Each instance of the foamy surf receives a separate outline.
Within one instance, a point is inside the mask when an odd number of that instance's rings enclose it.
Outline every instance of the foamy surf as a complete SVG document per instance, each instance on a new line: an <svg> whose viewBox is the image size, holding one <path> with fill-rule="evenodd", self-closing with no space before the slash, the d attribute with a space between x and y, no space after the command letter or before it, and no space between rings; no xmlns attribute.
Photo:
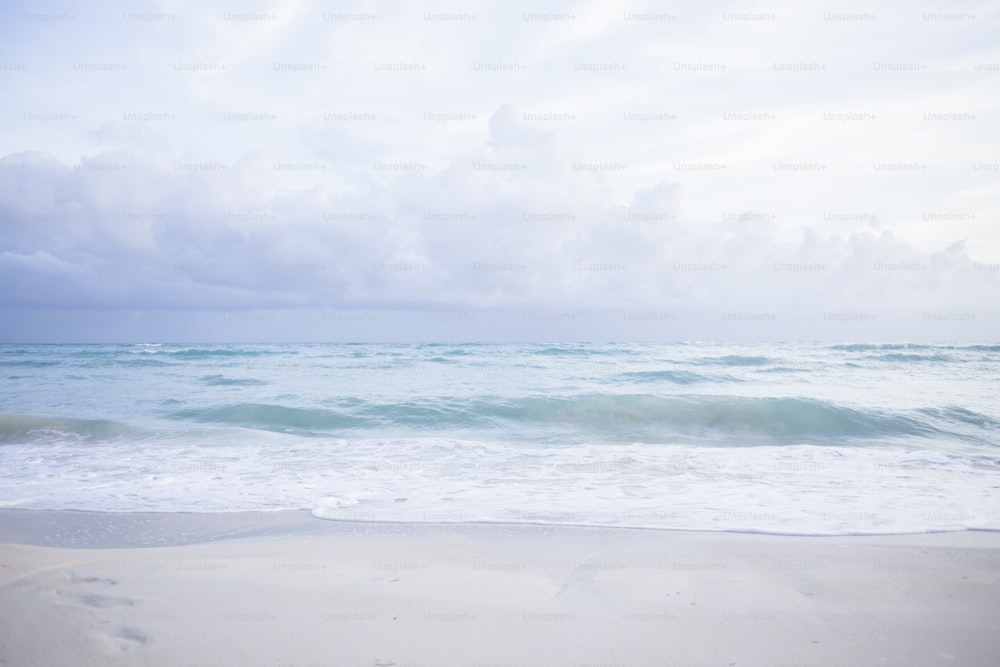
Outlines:
<svg viewBox="0 0 1000 667"><path fill-rule="evenodd" d="M343 515L338 510L358 505L358 499L351 497L326 496L316 500L311 512L314 517L322 519L336 519Z"/></svg>

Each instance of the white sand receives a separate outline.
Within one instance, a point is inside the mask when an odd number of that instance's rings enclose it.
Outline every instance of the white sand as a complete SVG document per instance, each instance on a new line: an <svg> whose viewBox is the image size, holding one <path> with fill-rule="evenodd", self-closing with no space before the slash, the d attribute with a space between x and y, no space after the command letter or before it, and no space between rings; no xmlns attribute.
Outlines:
<svg viewBox="0 0 1000 667"><path fill-rule="evenodd" d="M969 533L884 537L799 538L761 535L581 529L422 527L401 529L386 525L329 533L256 537L172 547L75 549L0 544L0 666L150 665L177 666L242 665L293 666L581 665L1000 665L1000 533Z"/></svg>

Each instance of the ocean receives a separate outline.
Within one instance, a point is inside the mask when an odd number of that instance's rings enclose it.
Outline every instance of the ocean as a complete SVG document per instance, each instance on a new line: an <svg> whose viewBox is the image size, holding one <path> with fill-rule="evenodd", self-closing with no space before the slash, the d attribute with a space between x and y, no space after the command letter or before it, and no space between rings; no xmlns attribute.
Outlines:
<svg viewBox="0 0 1000 667"><path fill-rule="evenodd" d="M306 508L318 519L407 522L526 523L818 535L899 533L1000 528L1000 345L624 343L620 344L0 345L0 507L118 512L259 512Z"/></svg>

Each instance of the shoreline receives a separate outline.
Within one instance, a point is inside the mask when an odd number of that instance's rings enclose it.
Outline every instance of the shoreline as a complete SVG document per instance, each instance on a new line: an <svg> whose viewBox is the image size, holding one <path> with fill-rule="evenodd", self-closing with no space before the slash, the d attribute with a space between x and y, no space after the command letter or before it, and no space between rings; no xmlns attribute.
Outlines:
<svg viewBox="0 0 1000 667"><path fill-rule="evenodd" d="M258 513L240 520L217 515L179 514L113 516L79 511L0 510L0 653L10 664L29 665L306 665L574 665L860 665L991 664L1000 649L992 620L1000 616L1000 532L979 531L873 536L810 536L508 524L383 524L315 519L306 510ZM65 546L38 546L48 540Z"/></svg>
<svg viewBox="0 0 1000 667"><path fill-rule="evenodd" d="M752 530L701 529L505 521L444 522L353 519L331 519L315 517L310 510L239 510L230 512L126 511L60 510L25 508L0 508L0 543L61 548L145 548L178 546L243 539L275 539L294 536L305 537L390 533L401 535L414 535L439 530L453 531L469 534L505 532L546 533L561 531L592 531L632 533L755 536L796 539L834 540L839 539L899 539L937 535L994 534L1000 546L1000 530L988 528L945 529L889 533L860 532L819 534Z"/></svg>

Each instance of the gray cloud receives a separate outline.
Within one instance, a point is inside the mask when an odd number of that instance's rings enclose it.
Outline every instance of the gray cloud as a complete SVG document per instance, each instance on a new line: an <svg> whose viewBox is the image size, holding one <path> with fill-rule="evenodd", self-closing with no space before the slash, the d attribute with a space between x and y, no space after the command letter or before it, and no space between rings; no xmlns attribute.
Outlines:
<svg viewBox="0 0 1000 667"><path fill-rule="evenodd" d="M729 5L700 9L664 22L624 20L625 12L588 5L566 5L575 20L530 21L504 5L477 4L475 20L450 24L425 20L417 8L354 23L324 18L323 7L305 2L258 23L225 19L225 10L178 8L184 20L144 24L86 14L58 25L18 19L39 40L11 42L0 54L12 104L0 127L0 305L13 323L1 334L9 340L51 336L60 311L72 315L64 335L313 338L404 336L686 338L994 338L999 272L996 97L989 94L1000 50L977 36L998 20L985 4L968 4L977 19L946 23L889 3L874 13L883 18L852 23L784 2L767 9L778 18L759 22L725 19ZM880 72L874 63L927 65L927 71ZM79 65L124 64L119 73L83 71ZM255 321L225 314L256 312L285 314ZM425 66L419 72L378 69L385 66ZM372 314L351 320L330 313ZM868 41L845 37L867 30ZM911 45L918 33L928 48Z"/></svg>

